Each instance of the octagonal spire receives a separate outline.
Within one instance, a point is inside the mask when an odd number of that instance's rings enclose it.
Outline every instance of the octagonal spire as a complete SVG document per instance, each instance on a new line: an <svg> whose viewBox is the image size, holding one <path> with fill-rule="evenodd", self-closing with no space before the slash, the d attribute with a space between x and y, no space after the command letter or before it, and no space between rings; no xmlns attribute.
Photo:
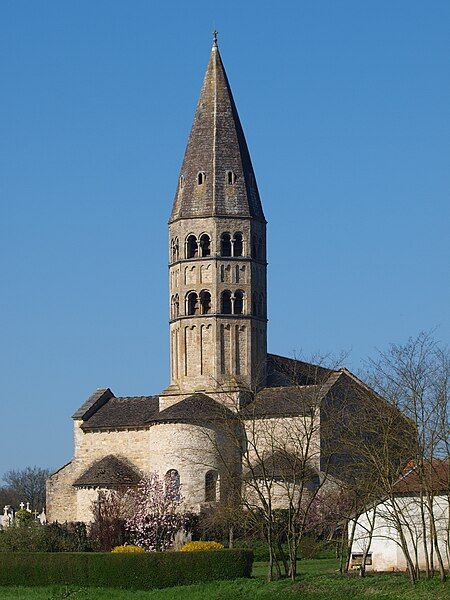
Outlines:
<svg viewBox="0 0 450 600"><path fill-rule="evenodd" d="M217 44L217 40L214 36L213 45L186 150L175 196L170 222L180 219L211 216L242 217L253 218L265 221L249 151Z"/></svg>

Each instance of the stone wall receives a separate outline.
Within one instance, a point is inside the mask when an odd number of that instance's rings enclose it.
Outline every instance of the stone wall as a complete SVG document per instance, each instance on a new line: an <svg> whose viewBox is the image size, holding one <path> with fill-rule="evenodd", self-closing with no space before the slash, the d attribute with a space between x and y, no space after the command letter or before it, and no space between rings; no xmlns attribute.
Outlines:
<svg viewBox="0 0 450 600"><path fill-rule="evenodd" d="M110 454L124 458L135 466L143 474L155 471L162 477L171 469L178 470L186 508L197 511L205 500L205 478L208 471L216 471L218 478L218 499L226 496L230 474L240 476L240 466L235 444L233 439L227 439L223 432L215 430L212 426L202 427L196 425L164 423L151 426L145 430L110 431L84 433L80 426L83 421L74 421L75 451L74 459L67 465L52 475L47 482L47 514L49 521L71 521L78 520L89 522L92 518L92 502L97 497L99 489L86 488L76 489L73 484L93 463Z"/></svg>
<svg viewBox="0 0 450 600"><path fill-rule="evenodd" d="M171 383L181 391L210 390L237 378L248 385L257 378L265 363L266 349L266 283L265 224L247 218L216 218L182 219L171 223L169 234L169 290L170 326ZM243 244L242 256L222 257L220 250L220 241L222 233L229 233L232 239L236 233L242 234ZM192 291L200 297L200 293L207 292L212 296L209 314L202 314L201 305L195 315L188 315L187 298ZM232 303L236 302L237 293L243 292L243 314L222 315L220 296L227 291L231 293ZM199 245L196 257L187 258L187 241L190 235L201 241L203 234L210 238L210 256L203 256ZM257 259L253 252L260 252Z"/></svg>

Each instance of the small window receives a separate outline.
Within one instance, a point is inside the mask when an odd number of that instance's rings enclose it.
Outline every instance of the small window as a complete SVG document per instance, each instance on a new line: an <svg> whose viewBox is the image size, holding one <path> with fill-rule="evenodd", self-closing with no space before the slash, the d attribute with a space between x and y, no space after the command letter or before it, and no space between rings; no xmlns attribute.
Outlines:
<svg viewBox="0 0 450 600"><path fill-rule="evenodd" d="M364 555L363 553L352 553L352 565L353 567L360 566L363 564L362 563ZM367 553L365 561L365 565L372 565L372 553Z"/></svg>
<svg viewBox="0 0 450 600"><path fill-rule="evenodd" d="M232 255L231 250L231 238L230 234L226 233L223 233L221 237L221 242L220 246L221 250L221 256L224 257L229 257Z"/></svg>
<svg viewBox="0 0 450 600"><path fill-rule="evenodd" d="M184 184L184 179L182 175L181 175L179 179L179 185L180 189L183 188Z"/></svg>
<svg viewBox="0 0 450 600"><path fill-rule="evenodd" d="M234 235L233 242L233 256L238 257L243 256L243 237L241 233L237 233Z"/></svg>
<svg viewBox="0 0 450 600"><path fill-rule="evenodd" d="M227 290L227 291L222 292L221 297L221 314L232 314L231 292Z"/></svg>
<svg viewBox="0 0 450 600"><path fill-rule="evenodd" d="M205 502L216 502L217 498L217 489L218 473L214 470L209 470L205 475Z"/></svg>
<svg viewBox="0 0 450 600"><path fill-rule="evenodd" d="M172 240L171 244L171 248L172 262L174 262L178 261L179 257L179 245L178 238L176 237Z"/></svg>
<svg viewBox="0 0 450 600"><path fill-rule="evenodd" d="M234 299L234 314L240 315L243 314L244 300L244 295L243 291L239 290L235 292Z"/></svg>
<svg viewBox="0 0 450 600"><path fill-rule="evenodd" d="M211 252L210 243L210 237L206 234L204 234L200 236L199 243L200 244L201 256L204 257L210 256Z"/></svg>
<svg viewBox="0 0 450 600"><path fill-rule="evenodd" d="M196 292L190 292L187 297L187 302L186 311L187 315L191 316L193 315L197 315L198 313L199 306L198 305L198 297Z"/></svg>
<svg viewBox="0 0 450 600"><path fill-rule="evenodd" d="M203 185L205 182L206 176L204 172L199 172L197 176L197 181L198 185Z"/></svg>
<svg viewBox="0 0 450 600"><path fill-rule="evenodd" d="M172 312L172 318L177 318L179 315L179 299L178 294L175 294L172 298L171 304Z"/></svg>
<svg viewBox="0 0 450 600"><path fill-rule="evenodd" d="M177 497L180 493L180 477L179 472L175 469L171 469L166 472L164 479L165 487L165 491L166 495Z"/></svg>
<svg viewBox="0 0 450 600"><path fill-rule="evenodd" d="M189 235L186 241L186 258L190 259L191 258L196 258L198 255L198 248L197 239L195 235Z"/></svg>
<svg viewBox="0 0 450 600"><path fill-rule="evenodd" d="M228 185L232 185L234 184L236 180L236 176L234 172L230 170L228 171L227 172L227 181Z"/></svg>
<svg viewBox="0 0 450 600"><path fill-rule="evenodd" d="M201 314L206 315L204 314L209 314L211 311L211 295L209 291L204 290L200 294L200 296Z"/></svg>

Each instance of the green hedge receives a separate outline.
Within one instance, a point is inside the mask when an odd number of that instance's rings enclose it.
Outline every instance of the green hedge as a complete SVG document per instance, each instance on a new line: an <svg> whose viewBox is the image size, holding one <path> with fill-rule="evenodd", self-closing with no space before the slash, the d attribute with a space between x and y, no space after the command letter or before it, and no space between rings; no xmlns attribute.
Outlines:
<svg viewBox="0 0 450 600"><path fill-rule="evenodd" d="M0 586L42 586L56 584L78 585L86 587L109 587L133 589L147 589L167 587L217 580L250 577L252 568L253 556L252 552L247 550L220 550L205 552L176 552L133 554L91 553L28 553L16 552L0 554Z"/></svg>

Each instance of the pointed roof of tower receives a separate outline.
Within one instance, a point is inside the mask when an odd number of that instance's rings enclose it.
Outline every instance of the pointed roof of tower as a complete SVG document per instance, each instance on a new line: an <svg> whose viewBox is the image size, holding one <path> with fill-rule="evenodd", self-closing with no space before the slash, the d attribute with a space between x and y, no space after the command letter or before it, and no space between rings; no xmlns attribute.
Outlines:
<svg viewBox="0 0 450 600"><path fill-rule="evenodd" d="M265 220L250 156L243 131L217 44L215 35L212 49L185 154L175 197L170 221L185 218L212 216L250 217ZM199 185L199 173L204 173L204 181Z"/></svg>

